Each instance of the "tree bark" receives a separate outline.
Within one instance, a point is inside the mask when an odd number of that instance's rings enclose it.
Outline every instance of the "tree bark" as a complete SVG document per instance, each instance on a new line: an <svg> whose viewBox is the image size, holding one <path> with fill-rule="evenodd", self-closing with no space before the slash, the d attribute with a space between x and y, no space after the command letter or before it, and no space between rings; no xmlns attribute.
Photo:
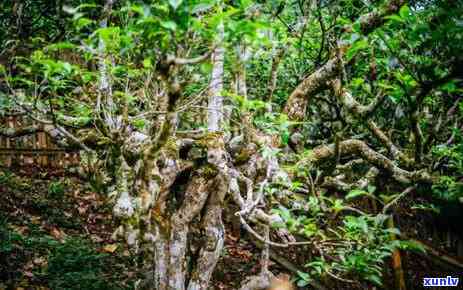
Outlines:
<svg viewBox="0 0 463 290"><path fill-rule="evenodd" d="M333 79L339 73L339 66L341 63L340 55L337 55L328 60L325 64L303 80L290 95L284 108L284 113L287 113L289 119L295 121L302 121L305 115L307 106L309 103L311 97L321 90L328 80ZM358 21L360 25L361 31L365 35L371 32L378 27L384 24L386 20L386 16L396 13L408 1L402 0L395 0L389 2L387 5L377 11L372 12L360 17ZM352 31L352 25L345 26L343 31ZM344 50L348 48L345 46Z"/></svg>
<svg viewBox="0 0 463 290"><path fill-rule="evenodd" d="M209 91L208 116L208 130L212 132L220 131L223 115L222 109L223 105L223 98L222 94L223 86L224 58L224 48L222 43L224 36L224 26L222 22L218 25L218 33L216 41L217 45L212 55L212 63L213 65L211 81Z"/></svg>
<svg viewBox="0 0 463 290"><path fill-rule="evenodd" d="M360 140L351 139L339 142L338 148L340 156L352 155L361 157L365 160L379 169L390 174L397 181L404 184L409 184L413 182L430 182L431 178L427 173L422 171L411 172L400 168L389 159L383 155L370 148L367 144ZM318 163L324 160L336 157L335 144L331 144L329 145L323 145L315 148L309 158L299 162L311 162Z"/></svg>
<svg viewBox="0 0 463 290"><path fill-rule="evenodd" d="M304 118L306 113L306 109L311 97L318 92L325 86L327 81L336 76L338 72L340 61L339 57L332 58L326 64L304 79L295 89L290 95L284 108L284 113L287 114L289 119L295 121L302 121Z"/></svg>

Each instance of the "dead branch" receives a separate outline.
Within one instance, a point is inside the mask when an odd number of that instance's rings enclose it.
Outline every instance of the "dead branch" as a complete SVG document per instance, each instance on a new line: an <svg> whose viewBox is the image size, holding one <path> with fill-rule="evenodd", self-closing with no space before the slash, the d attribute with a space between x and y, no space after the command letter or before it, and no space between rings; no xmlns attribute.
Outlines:
<svg viewBox="0 0 463 290"><path fill-rule="evenodd" d="M399 159L403 161L407 164L411 162L393 142L386 135L376 124L374 121L370 120L367 123L368 127L373 134L383 145L390 153L394 159Z"/></svg>
<svg viewBox="0 0 463 290"><path fill-rule="evenodd" d="M391 201L384 206L382 212L384 214L386 214L389 209L393 206L402 198L417 188L415 186L411 186L407 188L401 193Z"/></svg>

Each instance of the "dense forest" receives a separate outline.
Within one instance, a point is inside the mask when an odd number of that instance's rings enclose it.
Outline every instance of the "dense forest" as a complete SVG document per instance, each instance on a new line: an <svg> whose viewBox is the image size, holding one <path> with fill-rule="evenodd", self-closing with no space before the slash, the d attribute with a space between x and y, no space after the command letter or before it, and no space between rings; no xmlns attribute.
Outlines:
<svg viewBox="0 0 463 290"><path fill-rule="evenodd" d="M463 270L463 62L463 1L437 0L1 0L0 13L0 289L118 289L195 290L204 289L279 290L302 289L421 289L427 286L456 286ZM44 162L57 154L73 157L73 162Z"/></svg>

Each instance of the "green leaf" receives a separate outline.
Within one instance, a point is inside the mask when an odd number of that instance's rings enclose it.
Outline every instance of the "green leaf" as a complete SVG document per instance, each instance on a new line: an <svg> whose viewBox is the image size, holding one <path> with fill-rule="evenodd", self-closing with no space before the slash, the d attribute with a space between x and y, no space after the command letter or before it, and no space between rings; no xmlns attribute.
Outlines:
<svg viewBox="0 0 463 290"><path fill-rule="evenodd" d="M62 65L62 67L66 73L69 73L67 74L71 73L72 69L72 68L71 64L67 62L63 62Z"/></svg>
<svg viewBox="0 0 463 290"><path fill-rule="evenodd" d="M291 215L290 211L287 208L280 206L279 211L280 216L286 221L290 220L291 219Z"/></svg>
<svg viewBox="0 0 463 290"><path fill-rule="evenodd" d="M306 225L305 225L301 232L303 234L308 238L312 237L313 236L318 232L318 228L316 224L314 223L310 223Z"/></svg>
<svg viewBox="0 0 463 290"><path fill-rule="evenodd" d="M200 3L192 7L191 12L193 14L199 13L205 11L209 9L213 6L212 3Z"/></svg>
<svg viewBox="0 0 463 290"><path fill-rule="evenodd" d="M402 19L407 19L409 17L410 13L410 7L409 9L408 5L405 5L399 10L399 14Z"/></svg>
<svg viewBox="0 0 463 290"><path fill-rule="evenodd" d="M441 89L449 93L455 92L457 89L457 87L455 83L455 80L452 80L448 82L441 86Z"/></svg>
<svg viewBox="0 0 463 290"><path fill-rule="evenodd" d="M382 286L383 285L381 277L377 275L372 274L372 275L367 276L366 279L372 282L378 286Z"/></svg>
<svg viewBox="0 0 463 290"><path fill-rule="evenodd" d="M152 63L150 58L145 58L143 61L143 66L146 68L150 68L152 67Z"/></svg>
<svg viewBox="0 0 463 290"><path fill-rule="evenodd" d="M299 281L298 279L297 286L300 287L304 287L308 285L309 283L310 282L302 279L300 279Z"/></svg>
<svg viewBox="0 0 463 290"><path fill-rule="evenodd" d="M47 51L55 51L67 49L72 49L76 47L77 46L69 42L60 42L58 43L57 43L49 45L46 47Z"/></svg>
<svg viewBox="0 0 463 290"><path fill-rule="evenodd" d="M298 274L299 278L305 281L310 281L310 275L307 273L299 271L297 271L297 276Z"/></svg>
<svg viewBox="0 0 463 290"><path fill-rule="evenodd" d="M390 234L393 234L399 236L401 233L399 229L395 228L387 228L389 229L385 229L384 231Z"/></svg>
<svg viewBox="0 0 463 290"><path fill-rule="evenodd" d="M371 185L368 185L367 189L370 194L374 193L376 189L376 187Z"/></svg>
<svg viewBox="0 0 463 290"><path fill-rule="evenodd" d="M338 199L334 200L332 208L334 211L335 212L337 213L344 209L344 205L342 200L341 199Z"/></svg>
<svg viewBox="0 0 463 290"><path fill-rule="evenodd" d="M140 5L135 4L131 6L130 9L132 11L137 13L141 15L144 15L144 8Z"/></svg>
<svg viewBox="0 0 463 290"><path fill-rule="evenodd" d="M275 229L284 228L286 228L286 224L281 222L273 222L272 224L271 222L271 227Z"/></svg>
<svg viewBox="0 0 463 290"><path fill-rule="evenodd" d="M355 22L352 26L353 33L354 32L358 33L361 32L361 24L359 22Z"/></svg>
<svg viewBox="0 0 463 290"><path fill-rule="evenodd" d="M183 0L169 0L169 3L174 9L175 10L182 4Z"/></svg>
<svg viewBox="0 0 463 290"><path fill-rule="evenodd" d="M281 136L281 141L283 145L287 145L289 141L289 138L290 136L288 131L283 131L285 132L282 132L280 136Z"/></svg>
<svg viewBox="0 0 463 290"><path fill-rule="evenodd" d="M367 195L369 195L369 193L363 190L355 189L353 190L351 190L345 197L346 200L348 200L356 198L360 196Z"/></svg>
<svg viewBox="0 0 463 290"><path fill-rule="evenodd" d="M391 201L396 197L399 195L397 194L387 195L381 194L380 196L381 200L385 203L389 203Z"/></svg>
<svg viewBox="0 0 463 290"><path fill-rule="evenodd" d="M430 211L435 213L438 214L440 213L440 209L438 208L433 204L417 204L413 206L412 205L411 209L418 210Z"/></svg>
<svg viewBox="0 0 463 290"><path fill-rule="evenodd" d="M405 22L404 19L403 19L398 15L388 15L390 16L386 16L385 18L391 20L392 22L399 23L403 23Z"/></svg>
<svg viewBox="0 0 463 290"><path fill-rule="evenodd" d="M368 46L369 46L367 41L364 37L363 39L356 41L349 49L346 54L346 60L349 61L359 52L364 49L368 48Z"/></svg>
<svg viewBox="0 0 463 290"><path fill-rule="evenodd" d="M107 27L105 28L101 28L95 31L107 45L111 43L116 37L117 36L119 36L120 30L120 28L118 27Z"/></svg>
<svg viewBox="0 0 463 290"><path fill-rule="evenodd" d="M63 5L63 11L69 14L74 14L78 11L78 7L72 7L67 5Z"/></svg>
<svg viewBox="0 0 463 290"><path fill-rule="evenodd" d="M98 5L97 4L89 3L84 3L86 4L81 4L76 7L77 10L85 10L87 8L98 8Z"/></svg>
<svg viewBox="0 0 463 290"><path fill-rule="evenodd" d="M84 17L79 18L76 22L76 26L77 30L79 30L93 23L94 23L94 21Z"/></svg>
<svg viewBox="0 0 463 290"><path fill-rule="evenodd" d="M424 246L420 243L416 241L412 240L408 240L404 241L399 241L399 248L403 250L408 250L417 252L426 253L426 250Z"/></svg>
<svg viewBox="0 0 463 290"><path fill-rule="evenodd" d="M389 216L384 214L377 214L374 218L375 225L379 226L383 225L385 221L389 218Z"/></svg>
<svg viewBox="0 0 463 290"><path fill-rule="evenodd" d="M161 26L172 31L175 31L177 27L176 23L173 21L172 21L168 20L170 21L165 21L161 22Z"/></svg>
<svg viewBox="0 0 463 290"><path fill-rule="evenodd" d="M93 80L91 79L94 79L94 74L92 73L84 72L86 73L82 73L81 75L82 81L85 83L87 83Z"/></svg>
<svg viewBox="0 0 463 290"><path fill-rule="evenodd" d="M137 120L133 120L132 123L135 127L141 130L144 129L145 125L145 120L143 119L135 119Z"/></svg>

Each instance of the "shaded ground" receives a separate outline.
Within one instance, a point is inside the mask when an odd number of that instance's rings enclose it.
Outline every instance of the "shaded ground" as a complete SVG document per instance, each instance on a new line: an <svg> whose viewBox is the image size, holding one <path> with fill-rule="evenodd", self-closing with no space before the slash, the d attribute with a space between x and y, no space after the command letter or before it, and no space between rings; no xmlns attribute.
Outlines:
<svg viewBox="0 0 463 290"><path fill-rule="evenodd" d="M101 198L75 179L62 177L60 172L40 172L31 167L17 172L0 171L0 233L1 237L0 252L0 289L125 289L131 287L131 278L136 274L130 271L130 265L133 264L126 249L111 240L112 227L109 212Z"/></svg>
<svg viewBox="0 0 463 290"><path fill-rule="evenodd" d="M114 228L111 211L103 197L97 194L76 178L63 176L63 172L57 171L42 172L34 168L27 168L11 172L0 168L0 289L133 289L134 283L143 274L135 272L136 262L125 245L111 239ZM226 221L227 229L224 253L213 276L213 288L218 289L237 289L244 278L259 272L260 268L259 263L260 251L255 245L240 237L240 232L230 221ZM410 209L412 205L403 203L397 211L397 222L402 231L410 237L424 241L435 249L452 257L458 256L458 237L435 220L427 213L412 213ZM410 253L403 253L402 258L408 289L422 289L422 277L442 277L461 274L461 269L450 266L436 258L425 258L421 255ZM291 251L279 253L297 263L297 267L302 267L307 258L307 250L297 252ZM330 281L328 289L376 289L363 284L353 284L346 287L345 283ZM288 271L275 262L270 267L275 274ZM394 289L394 278L385 278L386 289ZM394 277L388 265L385 269L385 277ZM436 224L440 226L440 230L436 232ZM416 196L412 199L419 201L420 197Z"/></svg>
<svg viewBox="0 0 463 290"><path fill-rule="evenodd" d="M133 289L134 283L143 274L135 272L136 262L124 244L113 240L111 236L115 228L110 209L102 196L97 194L76 178L63 176L63 171L52 171L42 172L36 168L23 168L14 172L0 168L0 289ZM259 272L259 250L252 245L227 233L226 245L223 256L214 275L214 289L236 289L244 276Z"/></svg>

